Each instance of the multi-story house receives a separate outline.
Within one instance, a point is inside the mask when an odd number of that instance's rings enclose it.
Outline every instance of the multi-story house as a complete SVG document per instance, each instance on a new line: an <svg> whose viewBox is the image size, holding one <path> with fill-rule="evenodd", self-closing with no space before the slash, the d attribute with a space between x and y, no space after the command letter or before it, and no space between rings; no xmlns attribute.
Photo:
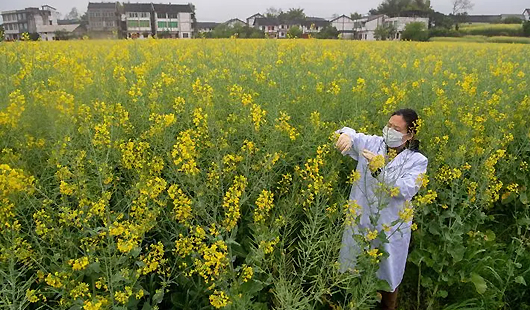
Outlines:
<svg viewBox="0 0 530 310"><path fill-rule="evenodd" d="M258 13L255 14L247 18L246 21L247 26L252 27L253 27L255 19L258 18L264 18L264 16L262 14Z"/></svg>
<svg viewBox="0 0 530 310"><path fill-rule="evenodd" d="M87 29L91 37L117 37L119 33L120 27L120 17L119 7L116 2L109 2L93 3L89 2L87 10L88 22Z"/></svg>
<svg viewBox="0 0 530 310"><path fill-rule="evenodd" d="M342 39L353 39L354 27L354 21L350 17L345 15L341 15L341 16L335 18L330 21L331 25L337 29Z"/></svg>
<svg viewBox="0 0 530 310"><path fill-rule="evenodd" d="M386 15L372 15L374 16L369 16L354 20L353 21L354 25L353 29L355 34L355 39L362 40L375 40L375 31L378 26L383 26L385 21Z"/></svg>
<svg viewBox="0 0 530 310"><path fill-rule="evenodd" d="M127 38L145 38L151 35L156 34L155 17L154 7L152 3L124 3L123 6L124 15L126 31Z"/></svg>
<svg viewBox="0 0 530 310"><path fill-rule="evenodd" d="M154 33L157 34L164 33L173 38L192 38L194 30L194 7L190 4L185 5L163 4L153 4L155 23L154 22L155 29Z"/></svg>
<svg viewBox="0 0 530 310"><path fill-rule="evenodd" d="M167 4L139 3L123 3L125 25L127 37L132 38L144 38L152 35L163 34L164 37L181 38L192 38L194 30L194 7L190 4L185 5Z"/></svg>
<svg viewBox="0 0 530 310"><path fill-rule="evenodd" d="M40 8L31 7L20 10L4 11L2 13L5 40L15 40L20 39L23 33L38 34L41 26L50 25L57 25L58 14L55 8L45 5Z"/></svg>
<svg viewBox="0 0 530 310"><path fill-rule="evenodd" d="M316 17L308 17L304 19L294 20L281 20L277 18L259 18L259 17L254 20L253 26L263 31L270 38L287 38L289 31L292 27L297 27L301 30L304 37L317 33L322 30L325 26L329 25L328 21L324 19Z"/></svg>

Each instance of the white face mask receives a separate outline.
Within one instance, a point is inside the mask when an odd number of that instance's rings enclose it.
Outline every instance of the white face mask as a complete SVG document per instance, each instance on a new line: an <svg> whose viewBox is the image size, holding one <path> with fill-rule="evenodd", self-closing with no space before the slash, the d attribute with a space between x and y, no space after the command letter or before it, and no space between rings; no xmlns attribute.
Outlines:
<svg viewBox="0 0 530 310"><path fill-rule="evenodd" d="M386 125L383 129L383 137L384 141L388 146L392 148L396 148L404 144L403 140L404 134L394 129L387 126Z"/></svg>

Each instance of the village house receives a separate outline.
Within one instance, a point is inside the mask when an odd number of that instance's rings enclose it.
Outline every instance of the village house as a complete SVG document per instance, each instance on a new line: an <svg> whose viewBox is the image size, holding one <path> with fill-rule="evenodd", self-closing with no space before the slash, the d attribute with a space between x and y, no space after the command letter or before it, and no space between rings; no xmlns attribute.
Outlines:
<svg viewBox="0 0 530 310"><path fill-rule="evenodd" d="M120 27L120 21L117 3L115 2L109 2L93 3L89 2L87 10L88 23L87 30L90 36L94 38L117 38Z"/></svg>
<svg viewBox="0 0 530 310"><path fill-rule="evenodd" d="M23 33L35 34L35 33L40 35L41 28L38 28L46 25L57 25L57 21L59 17L59 14L56 9L47 5L45 5L39 8L35 7L29 7L21 10L3 11L2 15L5 40L16 40L20 39Z"/></svg>
<svg viewBox="0 0 530 310"><path fill-rule="evenodd" d="M335 18L330 21L332 27L335 27L338 31L341 39L353 39L354 29L353 31L354 26L354 22L353 21L350 17L345 15L341 15L341 16Z"/></svg>
<svg viewBox="0 0 530 310"><path fill-rule="evenodd" d="M389 26L392 25L396 31L393 38L389 38L392 40L399 40L401 39L401 35L405 28L407 24L415 22L419 22L424 23L426 29L428 28L429 20L429 18L417 17L393 17L391 18L385 18L384 20L385 26Z"/></svg>
<svg viewBox="0 0 530 310"><path fill-rule="evenodd" d="M215 28L221 24L222 23L212 22L197 22L196 24L196 28L198 33L203 33L212 32Z"/></svg>

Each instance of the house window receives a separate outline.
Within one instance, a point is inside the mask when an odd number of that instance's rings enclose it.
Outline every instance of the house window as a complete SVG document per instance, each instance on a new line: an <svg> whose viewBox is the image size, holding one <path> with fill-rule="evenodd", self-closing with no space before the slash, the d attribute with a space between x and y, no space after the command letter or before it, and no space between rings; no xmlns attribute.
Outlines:
<svg viewBox="0 0 530 310"><path fill-rule="evenodd" d="M265 31L265 26L260 27L262 28L262 31Z"/></svg>
<svg viewBox="0 0 530 310"><path fill-rule="evenodd" d="M49 21L49 25L52 25L52 21Z"/></svg>
<svg viewBox="0 0 530 310"><path fill-rule="evenodd" d="M169 22L169 27L172 28L178 28L178 22Z"/></svg>
<svg viewBox="0 0 530 310"><path fill-rule="evenodd" d="M159 21L158 24L158 28L166 28L168 27L168 23L163 21Z"/></svg>
<svg viewBox="0 0 530 310"><path fill-rule="evenodd" d="M168 18L171 19L178 19L178 14L176 13L171 13L173 14L168 14Z"/></svg>
<svg viewBox="0 0 530 310"><path fill-rule="evenodd" d="M145 18L148 17L149 17L147 12L141 12L141 17Z"/></svg>
<svg viewBox="0 0 530 310"><path fill-rule="evenodd" d="M128 15L129 13L129 17L133 18L137 18L138 17L138 13L134 12L129 12Z"/></svg>
<svg viewBox="0 0 530 310"><path fill-rule="evenodd" d="M189 34L187 33L183 33L183 38L189 38Z"/></svg>
<svg viewBox="0 0 530 310"><path fill-rule="evenodd" d="M129 21L128 22L128 27L138 27L139 25L139 21L135 20L131 20Z"/></svg>

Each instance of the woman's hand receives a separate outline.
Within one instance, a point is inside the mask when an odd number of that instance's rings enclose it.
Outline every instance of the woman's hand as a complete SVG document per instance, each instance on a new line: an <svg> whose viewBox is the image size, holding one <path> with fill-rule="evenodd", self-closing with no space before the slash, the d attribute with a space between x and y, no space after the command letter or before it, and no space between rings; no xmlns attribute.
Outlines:
<svg viewBox="0 0 530 310"><path fill-rule="evenodd" d="M370 162L378 155L366 149L365 148L362 152L362 154L368 161L369 162Z"/></svg>
<svg viewBox="0 0 530 310"><path fill-rule="evenodd" d="M342 133L339 137L336 143L336 148L343 154L344 154L351 149L352 145L352 141L349 135L345 133Z"/></svg>

